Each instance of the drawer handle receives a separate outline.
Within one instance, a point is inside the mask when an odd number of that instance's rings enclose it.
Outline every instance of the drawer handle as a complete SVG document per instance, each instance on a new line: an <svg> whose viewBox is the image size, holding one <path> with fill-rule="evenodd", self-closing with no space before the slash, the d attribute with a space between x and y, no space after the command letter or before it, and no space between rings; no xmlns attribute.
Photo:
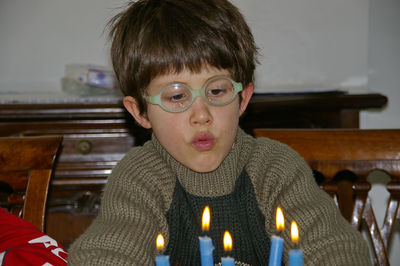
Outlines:
<svg viewBox="0 0 400 266"><path fill-rule="evenodd" d="M84 154L89 154L91 151L93 146L91 142L87 140L82 140L78 142L76 148L79 153Z"/></svg>

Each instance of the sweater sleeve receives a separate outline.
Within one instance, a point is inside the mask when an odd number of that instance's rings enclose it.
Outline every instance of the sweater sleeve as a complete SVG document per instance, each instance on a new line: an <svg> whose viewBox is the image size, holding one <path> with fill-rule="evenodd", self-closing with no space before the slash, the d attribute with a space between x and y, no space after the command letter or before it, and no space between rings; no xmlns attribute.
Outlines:
<svg viewBox="0 0 400 266"><path fill-rule="evenodd" d="M266 229L269 234L275 234L275 209L281 205L285 218L286 229L283 235L285 241L284 256L283 261L288 262L288 251L293 248L290 238L290 223L294 220L298 225L300 238L298 247L304 251L304 265L371 265L370 258L367 245L361 234L350 225L341 214L332 198L317 185L311 170L303 159L293 150L287 146L278 142L265 139L261 141L261 145L257 148L255 161L258 167L253 165L253 176L259 176L255 179L259 204L266 218Z"/></svg>
<svg viewBox="0 0 400 266"><path fill-rule="evenodd" d="M155 240L158 233L162 233L168 240L168 228L164 213L168 206L165 201L166 195L166 189L171 183L153 173L149 174L152 165L151 152L140 150L128 154L115 168L109 178L103 196L99 214L89 228L71 245L69 260L69 265L153 265L156 253Z"/></svg>

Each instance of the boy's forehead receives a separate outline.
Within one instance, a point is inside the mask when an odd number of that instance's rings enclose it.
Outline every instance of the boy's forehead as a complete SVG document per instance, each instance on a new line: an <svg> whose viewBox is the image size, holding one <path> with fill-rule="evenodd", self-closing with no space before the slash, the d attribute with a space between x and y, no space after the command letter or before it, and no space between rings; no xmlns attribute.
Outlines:
<svg viewBox="0 0 400 266"><path fill-rule="evenodd" d="M186 68L179 72L175 72L171 71L167 73L159 75L152 79L149 84L148 88L160 88L168 84L177 82L192 85L190 84L197 85L202 85L209 79L216 76L226 76L231 77L230 72L226 69L220 69L213 67L204 67L198 72L191 71Z"/></svg>

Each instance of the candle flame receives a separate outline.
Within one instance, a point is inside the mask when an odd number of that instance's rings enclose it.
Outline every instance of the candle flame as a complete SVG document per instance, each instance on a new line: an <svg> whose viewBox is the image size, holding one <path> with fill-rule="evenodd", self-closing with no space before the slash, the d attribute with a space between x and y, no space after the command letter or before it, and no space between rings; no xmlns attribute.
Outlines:
<svg viewBox="0 0 400 266"><path fill-rule="evenodd" d="M227 252L232 251L232 246L233 246L232 242L232 238L229 232L230 231L225 231L224 234L223 241L224 251Z"/></svg>
<svg viewBox="0 0 400 266"><path fill-rule="evenodd" d="M292 221L291 226L291 239L293 243L297 243L299 239L299 234L298 227L295 221Z"/></svg>
<svg viewBox="0 0 400 266"><path fill-rule="evenodd" d="M204 209L202 217L202 230L204 231L208 231L210 226L210 210L209 206L206 206Z"/></svg>
<svg viewBox="0 0 400 266"><path fill-rule="evenodd" d="M164 238L162 234L160 234L162 233L158 234L156 240L156 244L157 250L162 250L164 247Z"/></svg>
<svg viewBox="0 0 400 266"><path fill-rule="evenodd" d="M278 232L284 231L284 218L283 213L280 207L277 207L276 216L276 228Z"/></svg>

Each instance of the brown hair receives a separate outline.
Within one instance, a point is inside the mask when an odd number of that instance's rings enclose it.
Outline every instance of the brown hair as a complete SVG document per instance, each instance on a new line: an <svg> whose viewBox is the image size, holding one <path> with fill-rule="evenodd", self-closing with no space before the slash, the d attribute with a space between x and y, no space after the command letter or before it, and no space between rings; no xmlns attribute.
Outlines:
<svg viewBox="0 0 400 266"><path fill-rule="evenodd" d="M231 74L233 79L245 85L253 82L257 50L252 34L240 11L227 0L139 0L129 4L128 8L116 16L110 21L111 57L114 69L120 88L124 94L134 97L138 101L141 112L145 111L146 103L143 98L146 93L147 85L157 76L170 73L178 73L185 68L195 73L200 72L204 66L208 65L220 69L227 69Z"/></svg>

